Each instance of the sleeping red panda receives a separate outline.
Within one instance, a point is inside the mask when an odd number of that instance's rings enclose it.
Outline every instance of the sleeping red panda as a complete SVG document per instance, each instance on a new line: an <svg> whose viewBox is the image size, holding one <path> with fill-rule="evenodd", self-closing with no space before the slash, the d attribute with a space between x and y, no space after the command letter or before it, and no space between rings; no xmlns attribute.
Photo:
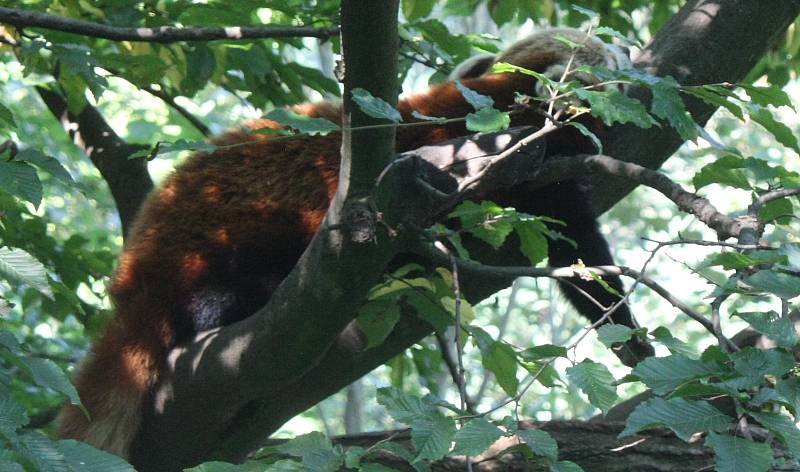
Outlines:
<svg viewBox="0 0 800 472"><path fill-rule="evenodd" d="M130 233L109 291L117 314L76 372L75 383L91 420L76 406L66 406L60 414L60 436L78 439L126 458L140 424L142 401L156 381L168 351L197 332L236 322L259 310L295 264L321 222L337 187L341 135L281 137L232 131L211 140L218 146L249 143L191 156L145 202ZM526 189L524 185L489 195L490 199L528 213L550 216L568 222L561 232L578 243L577 249L561 241L551 242L549 257L551 266L568 266L580 258L588 265L613 264L607 244L598 231L584 187L573 180L538 189ZM627 68L626 56L596 39L572 29L548 29L517 42L495 60L542 72L558 80L574 51L555 38L560 35L585 46L576 51L573 63ZM521 73L488 74L489 62L486 58L457 73L466 87L493 98L497 109L510 109L517 93L534 95L537 80ZM473 110L451 81L400 101L398 108L406 122L413 121L412 112L435 117L463 117ZM441 125L397 128L396 148L399 153L470 133L460 121ZM593 151L593 145L572 128L559 130L548 144L547 155L564 155ZM341 123L341 104L331 102L298 105L293 111ZM572 286L565 286L566 295L584 316L596 321L603 313ZM615 298L594 283L572 282L607 306ZM511 121L513 125L542 123L542 115L522 112ZM613 316L616 323L635 326L630 313L624 304ZM253 128L280 127L277 123L261 119L246 125ZM607 281L621 292L621 280L612 277ZM581 80L592 82L591 76L580 76Z"/></svg>

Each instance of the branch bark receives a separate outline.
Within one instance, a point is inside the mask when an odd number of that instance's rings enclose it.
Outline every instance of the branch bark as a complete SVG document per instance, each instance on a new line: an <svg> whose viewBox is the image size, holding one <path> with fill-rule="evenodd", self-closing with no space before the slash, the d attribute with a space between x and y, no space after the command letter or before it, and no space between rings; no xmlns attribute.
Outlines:
<svg viewBox="0 0 800 472"><path fill-rule="evenodd" d="M123 231L123 235L127 235L140 206L153 187L153 183L147 168L147 161L143 159L128 160L128 156L147 147L128 143L115 132L95 107L87 104L77 116L69 111L65 100L60 94L42 87L37 87L37 91L47 107L81 150L85 152L108 185L119 213Z"/></svg>
<svg viewBox="0 0 800 472"><path fill-rule="evenodd" d="M157 28L131 27L116 27L88 21L62 17L34 11L12 8L0 7L0 22L20 28L35 27L115 41L129 41L163 43L169 43L185 41L239 40L271 38L312 37L326 39L339 33L338 27L323 28L307 27L271 26L187 27L170 27L166 26Z"/></svg>
<svg viewBox="0 0 800 472"><path fill-rule="evenodd" d="M800 0L689 0L658 33L635 61L634 66L657 76L671 76L685 86L725 82L736 83L742 80L800 13ZM652 169L657 169L674 153L683 142L675 131L667 127L644 130L630 126L615 126L611 131L603 151L620 160L634 162ZM594 195L595 207L601 212L606 211L637 186L625 180L604 175L592 177L594 188L603 190ZM717 108L691 98L687 103L688 109L697 122L704 125ZM634 89L631 95L648 103L649 98L643 89Z"/></svg>

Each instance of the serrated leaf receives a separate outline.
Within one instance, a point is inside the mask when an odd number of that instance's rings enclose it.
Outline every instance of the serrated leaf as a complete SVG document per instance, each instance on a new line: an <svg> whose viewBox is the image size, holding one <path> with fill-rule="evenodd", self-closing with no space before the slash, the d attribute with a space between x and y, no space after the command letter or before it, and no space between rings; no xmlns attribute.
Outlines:
<svg viewBox="0 0 800 472"><path fill-rule="evenodd" d="M340 452L334 449L329 439L321 433L317 432L313 432L296 437L285 443L275 447L276 450L285 454L301 458L304 468L308 470L322 472L333 472L338 470L343 465L344 457Z"/></svg>
<svg viewBox="0 0 800 472"><path fill-rule="evenodd" d="M781 350L773 349L763 350L751 347L747 347L739 351L730 354L733 361L736 372L746 377L760 378L766 375L780 376L791 370L795 365L793 356L789 353Z"/></svg>
<svg viewBox="0 0 800 472"><path fill-rule="evenodd" d="M680 354L693 359L697 359L699 355L698 351L694 347L679 339L672 336L668 329L664 327L657 327L651 334L656 340L667 347L672 354Z"/></svg>
<svg viewBox="0 0 800 472"><path fill-rule="evenodd" d="M567 351L566 347L549 344L546 344L526 349L519 354L521 358L527 361L535 361L557 357L567 357Z"/></svg>
<svg viewBox="0 0 800 472"><path fill-rule="evenodd" d="M648 128L658 124L647 111L642 103L613 88L605 91L592 91L584 89L575 89L576 96L591 105L591 114L599 118L608 126L618 123L622 124L631 123L642 128Z"/></svg>
<svg viewBox="0 0 800 472"><path fill-rule="evenodd" d="M402 122L403 120L399 111L394 107L384 100L378 97L374 97L369 91L361 88L356 88L351 91L351 98L357 105L363 113L373 118L384 119L396 122Z"/></svg>
<svg viewBox="0 0 800 472"><path fill-rule="evenodd" d="M279 123L282 125L293 128L302 133L310 135L326 135L332 132L339 131L340 127L336 124L324 118L315 118L299 114L286 109L279 108L272 110L265 115L265 118Z"/></svg>
<svg viewBox="0 0 800 472"><path fill-rule="evenodd" d="M31 358L20 358L20 362L27 368L34 381L37 385L51 389L68 397L72 404L80 404L80 399L76 390L69 380L68 375L52 361L48 359Z"/></svg>
<svg viewBox="0 0 800 472"><path fill-rule="evenodd" d="M416 110L411 113L413 117L419 119L423 121L440 122L446 121L448 119L444 117L433 117L419 113Z"/></svg>
<svg viewBox="0 0 800 472"><path fill-rule="evenodd" d="M724 270L745 269L763 264L772 264L786 260L785 256L776 251L754 251L747 254L733 251L728 252L716 253L709 256L706 260L702 262L701 267L705 267L722 266Z"/></svg>
<svg viewBox="0 0 800 472"><path fill-rule="evenodd" d="M505 435L502 430L484 418L480 417L471 420L458 430L455 437L455 448L451 454L458 455L477 456L485 451L496 441Z"/></svg>
<svg viewBox="0 0 800 472"><path fill-rule="evenodd" d="M494 101L490 96L483 95L468 88L462 84L462 82L458 80L454 82L456 87L465 99L474 109L478 111L484 108L488 108L493 107Z"/></svg>
<svg viewBox="0 0 800 472"><path fill-rule="evenodd" d="M779 347L790 348L794 347L798 341L798 337L793 320L788 317L784 317L773 311L763 312L734 313L734 316L738 316L747 322L752 328L768 337L776 342Z"/></svg>
<svg viewBox="0 0 800 472"><path fill-rule="evenodd" d="M558 446L555 440L546 432L541 430L527 429L520 429L515 433L531 451L535 455L544 457L553 462L557 461L558 455Z"/></svg>
<svg viewBox="0 0 800 472"><path fill-rule="evenodd" d="M567 369L566 372L570 382L579 388L587 395L591 404L605 413L615 404L618 398L614 378L605 365L588 360L581 362L581 363Z"/></svg>
<svg viewBox="0 0 800 472"><path fill-rule="evenodd" d="M656 84L650 87L653 94L653 98L651 106L652 113L659 118L666 119L669 124L676 130L683 140L692 140L696 139L698 135L696 123L686 109L679 93L679 85L670 77L658 81Z"/></svg>
<svg viewBox="0 0 800 472"><path fill-rule="evenodd" d="M0 190L4 191L31 203L37 208L41 202L43 193L42 186L34 167L24 162L8 161L0 161Z"/></svg>
<svg viewBox="0 0 800 472"><path fill-rule="evenodd" d="M598 339L601 343L610 348L613 344L628 341L633 336L634 330L631 328L623 325L613 324L605 324L597 328Z"/></svg>
<svg viewBox="0 0 800 472"><path fill-rule="evenodd" d="M740 104L731 102L727 97L727 94L720 94L714 86L683 86L681 91L701 99L706 103L715 107L722 107L726 109L739 119L739 120L744 121L744 115Z"/></svg>
<svg viewBox="0 0 800 472"><path fill-rule="evenodd" d="M36 289L48 297L52 297L52 291L49 286L45 266L25 251L17 248L0 247L0 279L3 279L13 285L26 285Z"/></svg>
<svg viewBox="0 0 800 472"><path fill-rule="evenodd" d="M513 222L513 227L519 236L521 252L528 258L532 266L536 265L547 257L548 251L548 241L545 235L549 234L549 230L541 220L535 219L526 219Z"/></svg>
<svg viewBox="0 0 800 472"><path fill-rule="evenodd" d="M494 132L503 130L508 128L510 124L510 117L508 112L504 112L491 108L482 108L475 112L468 114L466 118L466 126L469 131L478 132Z"/></svg>
<svg viewBox="0 0 800 472"><path fill-rule="evenodd" d="M75 471L88 472L135 472L135 469L118 456L96 449L88 444L73 440L62 440L57 443L58 449L71 469Z"/></svg>
<svg viewBox="0 0 800 472"><path fill-rule="evenodd" d="M603 154L603 148L602 143L598 136L581 123L572 121L564 123L565 125L574 127L574 128L578 129L580 133L589 138L592 142L596 149L598 154Z"/></svg>
<svg viewBox="0 0 800 472"><path fill-rule="evenodd" d="M752 102L764 107L770 105L777 107L786 106L795 109L794 104L788 94L779 88L774 86L764 87L745 84L736 84L746 91Z"/></svg>
<svg viewBox="0 0 800 472"><path fill-rule="evenodd" d="M359 469L361 459L368 451L362 447L358 446L354 446L348 448L345 452L345 459L344 463L345 467L352 469Z"/></svg>
<svg viewBox="0 0 800 472"><path fill-rule="evenodd" d="M358 316L356 320L359 328L367 338L367 349L375 347L383 343L383 342L393 330L400 317L400 306L395 300L379 299L365 304L360 308Z"/></svg>
<svg viewBox="0 0 800 472"><path fill-rule="evenodd" d="M725 156L703 167L697 172L693 178L693 184L697 190L713 183L717 183L747 190L753 189L746 176L740 169L745 166L745 160L738 157L732 156Z"/></svg>
<svg viewBox="0 0 800 472"><path fill-rule="evenodd" d="M33 432L20 436L21 440L20 446L15 451L19 453L28 461L34 465L39 472L68 472L69 468L62 453L58 450L55 443L40 433L36 432Z"/></svg>
<svg viewBox="0 0 800 472"><path fill-rule="evenodd" d="M765 222L772 222L774 221L780 224L785 224L789 222L791 217L794 213L794 209L792 201L788 198L783 198L781 199L773 200L762 206L758 210L758 215L761 220Z"/></svg>
<svg viewBox="0 0 800 472"><path fill-rule="evenodd" d="M599 17L599 13L591 9L576 5L571 5L570 8L586 16L590 19L598 18Z"/></svg>
<svg viewBox="0 0 800 472"><path fill-rule="evenodd" d="M658 358L650 357L641 362L632 370L632 374L640 379L657 394L664 395L681 385L692 380L718 374L718 370L715 365L704 362L700 360L691 359L682 355L675 354L670 356Z"/></svg>
<svg viewBox="0 0 800 472"><path fill-rule="evenodd" d="M704 443L713 450L715 455L716 470L720 472L765 472L769 470L773 460L773 454L771 449L768 445L754 442L746 439L721 434L711 433Z"/></svg>
<svg viewBox="0 0 800 472"><path fill-rule="evenodd" d="M779 413L767 412L757 412L753 411L747 413L772 432L784 443L789 451L793 454L795 458L800 458L800 430L794 422L788 417Z"/></svg>
<svg viewBox="0 0 800 472"><path fill-rule="evenodd" d="M717 432L726 430L733 423L734 419L720 411L707 402L686 400L681 398L672 398L668 400L659 397L655 397L637 406L627 419L625 431L620 433L620 437L630 436L641 430L656 427L666 427L671 429L683 440L688 441L694 433L713 431Z"/></svg>
<svg viewBox="0 0 800 472"><path fill-rule="evenodd" d="M511 346L501 341L495 341L485 348L481 348L482 362L484 367L495 375L496 380L503 390L510 396L516 395L519 384L519 380L516 376L517 368L517 360L515 351Z"/></svg>
<svg viewBox="0 0 800 472"><path fill-rule="evenodd" d="M459 218L465 231L466 231L495 248L501 247L510 233L514 230L514 225L507 219L503 217L506 213L504 209L489 201L484 201L479 204L469 201L465 201L450 213L450 217Z"/></svg>
<svg viewBox="0 0 800 472"><path fill-rule="evenodd" d="M796 377L788 377L790 378L778 380L775 386L775 391L780 395L782 402L783 400L792 411L795 417L800 417L800 378Z"/></svg>
<svg viewBox="0 0 800 472"><path fill-rule="evenodd" d="M755 106L748 107L750 117L775 137L778 142L800 154L800 147L798 144L797 138L788 126L776 120L772 114L767 108Z"/></svg>
<svg viewBox="0 0 800 472"><path fill-rule="evenodd" d="M28 417L25 408L10 396L6 393L0 393L0 434L7 437L15 435L18 428L28 423Z"/></svg>
<svg viewBox="0 0 800 472"><path fill-rule="evenodd" d="M769 292L783 298L790 299L800 295L800 278L793 275L788 274L771 270L762 270L746 278L743 281L757 291Z"/></svg>
<svg viewBox="0 0 800 472"><path fill-rule="evenodd" d="M26 149L21 151L15 156L15 160L28 162L44 170L63 183L70 185L75 184L74 180L66 169L54 157L46 155L34 149Z"/></svg>
<svg viewBox="0 0 800 472"><path fill-rule="evenodd" d="M412 428L412 442L417 451L417 455L413 462L424 459L438 459L442 457L449 451L450 445L456 433L455 423L453 419L445 416L435 407L418 398L406 394L397 389L389 387L378 389L377 399L379 404L383 405L394 419L408 425Z"/></svg>

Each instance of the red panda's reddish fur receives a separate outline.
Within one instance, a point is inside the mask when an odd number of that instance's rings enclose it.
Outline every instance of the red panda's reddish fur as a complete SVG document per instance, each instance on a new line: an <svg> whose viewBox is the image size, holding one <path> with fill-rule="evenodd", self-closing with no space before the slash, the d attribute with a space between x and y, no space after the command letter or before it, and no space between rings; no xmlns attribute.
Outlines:
<svg viewBox="0 0 800 472"><path fill-rule="evenodd" d="M231 131L212 140L220 149L212 153L195 153L148 197L129 236L109 291L117 314L77 371L75 382L91 420L76 406L65 407L60 416L62 437L79 439L125 457L139 427L141 403L155 382L168 350L201 327L229 323L251 314L264 303L292 267L319 226L336 189L341 135L280 137ZM399 107L405 121L414 121L411 111L434 117L463 117L473 110L451 81L401 101ZM462 82L466 87L493 98L498 109L509 109L517 92L533 95L535 80L527 75L515 74L491 74ZM467 134L463 122L444 125L398 128L396 145L398 153ZM521 65L539 71L566 59L563 46L556 52L529 47ZM295 111L310 116L321 116L340 123L340 106L333 102L295 106ZM566 130L560 137L563 153L588 148L585 139ZM515 119L516 124L541 124L542 117L529 112ZM218 309L228 313L219 321L192 318ZM279 127L275 122L260 120L247 124L252 128ZM504 195L492 196L502 202Z"/></svg>

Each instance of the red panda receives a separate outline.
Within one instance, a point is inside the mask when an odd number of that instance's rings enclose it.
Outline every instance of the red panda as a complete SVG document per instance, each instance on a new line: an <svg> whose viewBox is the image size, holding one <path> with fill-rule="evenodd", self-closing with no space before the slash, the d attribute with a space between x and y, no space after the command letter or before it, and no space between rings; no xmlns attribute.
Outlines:
<svg viewBox="0 0 800 472"><path fill-rule="evenodd" d="M89 418L76 406L65 406L60 415L60 435L65 438L76 438L126 458L140 423L142 402L156 381L168 351L197 332L239 321L258 310L290 271L319 226L336 190L341 139L340 134L279 138L233 130L211 140L221 148L211 153L196 152L147 198L130 233L109 290L116 314L78 369L74 380ZM588 264L613 264L606 242L599 233L585 191L578 183L569 181L543 189L516 188L490 195L491 199L529 213L548 215L569 222L564 232L579 244L577 250L568 244L553 242L549 253L551 265L570 265L580 257ZM544 30L516 43L495 59L545 73L558 80L574 51L555 37L560 36L585 45L574 52L573 63L616 67L624 64L624 57L597 40L572 29ZM487 71L490 61L485 59L458 73L466 87L493 98L497 109L510 109L517 93L535 95L536 79L520 73L493 74ZM453 82L447 82L400 101L399 108L405 121L414 121L412 111L435 117L462 117L473 111ZM461 122L397 128L396 148L399 153L469 133ZM594 151L590 142L578 133L564 128L548 146L548 155ZM333 102L301 104L293 111L341 123L341 106ZM603 314L572 287L565 292L582 314L596 321ZM612 301L608 292L583 282L575 283L603 303ZM542 125L541 114L519 113L511 123ZM614 314L615 322L633 326L633 320L625 305ZM277 123L259 119L246 125L253 128L280 127ZM621 290L620 279L612 278L608 283ZM590 82L593 78L581 75L579 79ZM557 189L559 199L548 197Z"/></svg>

